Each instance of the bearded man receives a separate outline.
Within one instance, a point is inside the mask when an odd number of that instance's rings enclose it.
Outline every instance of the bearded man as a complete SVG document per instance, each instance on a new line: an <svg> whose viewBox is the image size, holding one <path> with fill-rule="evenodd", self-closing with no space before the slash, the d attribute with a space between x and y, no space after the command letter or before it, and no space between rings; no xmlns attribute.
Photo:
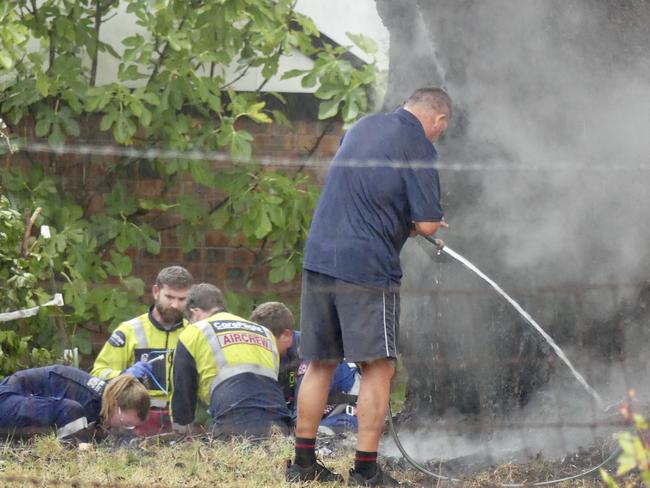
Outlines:
<svg viewBox="0 0 650 488"><path fill-rule="evenodd" d="M103 380L108 380L124 373L132 374L146 385L151 399L151 411L148 419L138 431L139 435L151 435L170 430L169 405L172 393L171 388L171 370L173 354L181 332L189 323L184 317L187 298L193 281L192 275L182 266L170 266L160 271L152 288L154 304L150 306L148 312L120 324L106 342L96 359L91 374Z"/></svg>

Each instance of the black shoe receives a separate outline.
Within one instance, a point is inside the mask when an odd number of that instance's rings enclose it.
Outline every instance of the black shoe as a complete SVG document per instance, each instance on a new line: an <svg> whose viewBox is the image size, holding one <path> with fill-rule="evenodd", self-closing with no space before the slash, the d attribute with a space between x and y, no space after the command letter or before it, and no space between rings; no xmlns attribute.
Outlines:
<svg viewBox="0 0 650 488"><path fill-rule="evenodd" d="M396 486L407 487L410 485L400 483L382 470L379 465L378 465L374 476L367 479L360 473L352 469L349 471L348 486L390 487Z"/></svg>
<svg viewBox="0 0 650 488"><path fill-rule="evenodd" d="M317 461L310 466L304 468L290 461L287 461L286 476L286 480L289 482L314 481L325 482L344 482L343 476L328 469L324 465Z"/></svg>

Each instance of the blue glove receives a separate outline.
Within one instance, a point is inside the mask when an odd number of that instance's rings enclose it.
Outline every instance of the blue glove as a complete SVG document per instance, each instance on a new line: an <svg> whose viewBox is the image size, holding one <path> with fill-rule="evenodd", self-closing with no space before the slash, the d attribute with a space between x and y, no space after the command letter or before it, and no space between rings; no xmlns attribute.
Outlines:
<svg viewBox="0 0 650 488"><path fill-rule="evenodd" d="M152 374L152 366L146 361L138 361L130 367L123 371L123 374L131 374L138 379L142 379L147 378L148 374Z"/></svg>

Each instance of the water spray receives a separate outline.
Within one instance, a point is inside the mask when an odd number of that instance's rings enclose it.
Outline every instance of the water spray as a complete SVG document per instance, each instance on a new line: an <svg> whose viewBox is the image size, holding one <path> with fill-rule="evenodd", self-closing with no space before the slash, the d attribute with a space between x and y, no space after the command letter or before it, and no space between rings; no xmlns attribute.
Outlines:
<svg viewBox="0 0 650 488"><path fill-rule="evenodd" d="M584 378L575 368L564 352L557 344L551 336L536 322L529 313L522 308L520 304L507 294L500 286L481 271L469 261L457 252L445 245L444 241L428 236L423 237L436 246L438 253L445 252L459 262L472 271L485 281L511 304L528 323L536 329L553 349L557 355L566 365L577 380L594 399L601 410L606 410L606 405L600 396L589 384Z"/></svg>
<svg viewBox="0 0 650 488"><path fill-rule="evenodd" d="M511 297L497 284L464 257L445 245L443 240L429 236L422 236L436 247L439 256L443 251L472 271L485 281L511 304L529 324L535 328L549 344L558 356L567 366L577 380L594 399L599 407L603 410L607 409L601 397L575 368L563 351L546 331ZM517 483L496 483L496 486L507 488L517 488L529 486L546 486L577 479L582 478L596 472L601 468L611 462L623 451L618 446L607 458L597 465L575 475L558 479L535 482ZM400 441L393 422L393 413L389 404L388 411L389 428L396 446L407 462L419 471L438 480L459 483L464 480L435 473L425 467L412 458L406 451Z"/></svg>

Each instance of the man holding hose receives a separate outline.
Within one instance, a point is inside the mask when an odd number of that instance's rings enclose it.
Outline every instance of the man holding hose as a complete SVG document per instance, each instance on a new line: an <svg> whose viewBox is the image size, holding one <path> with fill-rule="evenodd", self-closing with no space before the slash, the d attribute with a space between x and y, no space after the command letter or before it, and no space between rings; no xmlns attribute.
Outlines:
<svg viewBox="0 0 650 488"><path fill-rule="evenodd" d="M299 393L294 463L289 463L286 474L288 481L341 481L342 477L316 462L315 451L316 433L327 398L328 387L337 364L342 360L362 364L362 378L357 407L359 427L354 467L350 472L348 484L360 486L397 486L398 482L381 470L377 463L377 452L389 401L390 382L395 370L398 332L400 268L399 253L407 238L419 234L430 236L446 225L440 203L440 188L438 174L434 164L437 154L433 144L447 129L452 110L450 97L440 88L422 88L414 92L403 106L391 113L368 115L353 125L344 136L330 168L313 220L305 250L301 304L301 357L310 362Z"/></svg>

